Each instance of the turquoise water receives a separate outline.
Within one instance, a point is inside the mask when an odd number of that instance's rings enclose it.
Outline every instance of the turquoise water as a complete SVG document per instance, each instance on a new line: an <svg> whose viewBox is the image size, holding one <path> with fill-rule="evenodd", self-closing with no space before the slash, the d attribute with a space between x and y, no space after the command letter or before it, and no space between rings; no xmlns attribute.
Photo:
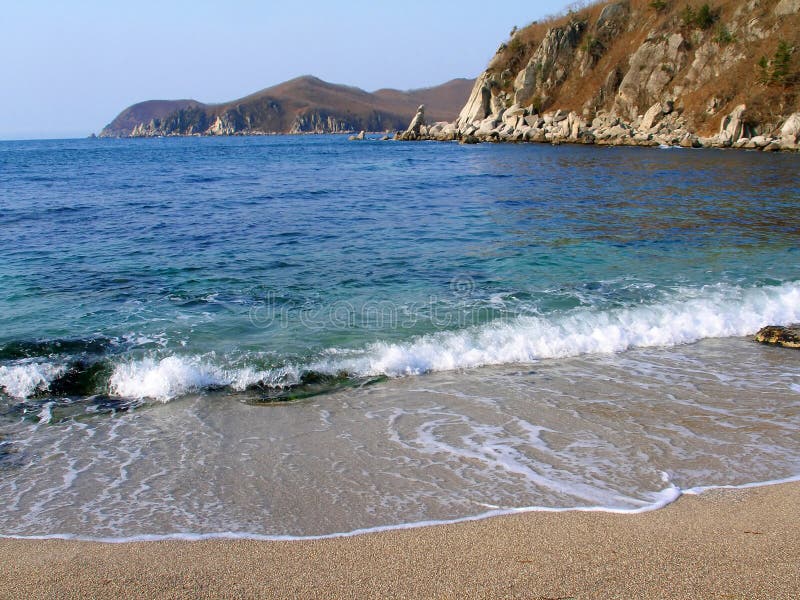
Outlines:
<svg viewBox="0 0 800 600"><path fill-rule="evenodd" d="M638 400L651 393L667 404L678 381L712 371L714 381L734 381L719 394L750 395L761 372L783 382L775 406L795 406L800 388L796 362L757 364L743 378L734 364L702 368L673 354L715 340L732 340L736 361L749 360L740 339L767 324L800 321L800 165L797 156L740 152L567 146L365 142L351 143L338 136L0 142L0 420L0 495L10 502L5 532L127 535L128 526L78 525L70 513L43 527L39 510L65 489L46 485L48 478L79 495L116 479L94 473L103 464L139 464L129 457L104 458L77 434L116 437L116 430L178 411L234 410L223 406L308 398L315 408L309 424L342 399L380 396L381 410L400 410L419 397L403 386L446 378L448 395L485 394L485 380L510 381L485 368L525 372L529 364L569 371L554 394L564 394L582 372L598 379L610 365L585 367L582 356L634 361L678 375L653 392L642 392L639 376L630 375L625 393ZM318 529L314 516L284 529L206 518L194 530L191 508L180 531L242 530L280 534L328 533L415 520L461 518L469 509L387 510L385 518L336 522ZM799 450L783 437L760 444L782 457L773 474L763 462L737 476L740 483L795 475ZM621 496L652 504L663 470L641 468ZM75 465L42 472L26 500L19 496L24 468L42 467L42 456L74 456ZM593 498L599 506L615 507L614 495L531 496L520 505L577 506ZM132 453L167 434L153 423L114 442ZM288 426L309 435L308 447L327 448L299 420ZM235 440L247 419L272 418L248 413L224 434ZM478 484L469 478L440 493L442 497ZM528 396L547 403L540 382L532 382ZM367 402L347 420L381 412ZM690 484L726 483L695 474ZM422 422L413 448L426 446ZM474 406L455 420L477 420ZM408 445L399 444L392 460L402 460ZM175 496L172 487L163 487L162 504ZM135 533L151 533L137 515ZM292 479L275 465L276 482ZM377 485L375 498L396 497ZM685 370L662 365L667 355ZM603 459L623 466L632 457ZM296 417L300 404L282 406Z"/></svg>
<svg viewBox="0 0 800 600"><path fill-rule="evenodd" d="M575 315L586 320L568 335L588 335L601 320L638 307L679 311L681 301L743 300L729 309L734 320L754 289L775 296L800 280L797 157L739 153L506 145L469 148L448 144L346 143L341 136L15 142L0 145L2 209L0 287L0 383L17 398L41 395L60 377L68 394L171 398L187 391L220 386L269 390L299 383L306 372L356 377L413 372L575 354L594 349L588 344L508 353L507 340L465 341L450 350L474 351L475 360L414 351L421 336L463 331L490 323L525 329L557 326ZM176 361L168 383L149 387L141 383L168 356ZM22 359L39 366L40 376L15 384L7 370ZM624 327L614 351L649 343ZM707 333L676 329L663 334L677 342L705 338ZM66 373L80 374L93 364L100 372L96 377L64 379ZM750 328L731 323L717 335L745 334ZM453 337L432 343L452 347Z"/></svg>

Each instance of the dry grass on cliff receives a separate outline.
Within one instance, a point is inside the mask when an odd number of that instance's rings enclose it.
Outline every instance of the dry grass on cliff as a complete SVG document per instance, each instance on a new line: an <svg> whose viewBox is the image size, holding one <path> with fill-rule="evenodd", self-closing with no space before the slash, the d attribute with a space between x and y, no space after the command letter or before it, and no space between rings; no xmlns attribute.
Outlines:
<svg viewBox="0 0 800 600"><path fill-rule="evenodd" d="M683 96L681 100L686 113L696 115L694 125L700 133L712 133L718 129L721 116L726 114L739 104L748 104L748 117L752 122L775 125L781 115L800 110L800 96L797 75L800 71L800 29L797 25L797 18L777 18L773 12L778 0L770 0L763 2L747 16L751 22L757 20L762 28L771 32L766 38L754 43L741 43L731 25L737 11L743 6L741 0L725 0L710 3L717 11L717 19L711 28L711 32L722 53L730 47L744 57L708 83ZM793 75L783 82L762 82L762 70L758 65L762 57L772 59L782 41L795 48L789 70ZM714 112L706 112L711 98L716 98L719 102ZM689 65L694 58L694 49L690 48Z"/></svg>
<svg viewBox="0 0 800 600"><path fill-rule="evenodd" d="M705 133L718 128L720 117L739 103L747 103L751 117L758 122L769 122L781 114L799 110L800 60L800 29L797 18L778 18L773 13L778 0L764 0L750 11L742 0L628 0L631 14L628 29L607 43L594 66L582 76L575 67L562 85L552 91L547 107L581 111L586 104L596 98L610 72L617 68L623 75L628 69L630 58L648 36L680 32L688 42L685 67L677 73L671 85L680 84L695 58L696 47L705 40L714 40L722 53L730 48L743 58L702 86L676 99L688 115L696 115L694 126ZM591 28L609 1L603 1L573 6L565 12L531 24L515 32L490 63L489 70L501 76L501 87L507 91L512 90L514 77L527 64L550 28L567 26L571 21L586 21L589 25L578 47L585 49L591 41ZM761 57L773 58L781 40L794 48L790 70L793 74L787 81L767 83L761 81L761 70L758 64ZM733 23L737 10L740 14L739 22L757 20L758 26L771 33L762 40L746 43L738 39ZM712 19L703 30L697 22L689 21L687 15L700 13L704 4L709 6ZM705 112L711 98L717 99L717 107L712 113ZM603 108L610 108L611 98L606 100Z"/></svg>
<svg viewBox="0 0 800 600"><path fill-rule="evenodd" d="M658 11L650 6L653 0L628 0L632 15L636 17L634 30L622 35L605 50L596 65L582 78L572 72L553 98L551 104L568 110L578 110L597 93L611 70L618 67L624 72L627 67L628 59L644 40L648 32L659 26L670 10ZM499 74L508 69L515 73L526 65L549 30L556 27L564 27L575 21L584 21L590 24L596 23L603 9L610 3L606 0L573 4L564 12L532 23L516 32L507 43L503 44L488 69ZM590 35L587 30L583 36L582 45ZM512 81L503 81L505 87L510 89Z"/></svg>

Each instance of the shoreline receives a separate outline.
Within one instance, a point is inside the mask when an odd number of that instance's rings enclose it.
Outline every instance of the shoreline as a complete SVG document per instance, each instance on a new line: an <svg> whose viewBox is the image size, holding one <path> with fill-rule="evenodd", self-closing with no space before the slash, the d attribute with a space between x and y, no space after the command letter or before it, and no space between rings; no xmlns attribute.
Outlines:
<svg viewBox="0 0 800 600"><path fill-rule="evenodd" d="M458 141L462 144L531 142L555 145L568 144L604 146L626 146L737 149L792 153L800 151L798 140L800 133L800 113L793 113L783 123L781 128L759 135L745 120L746 105L741 105L722 119L719 133L705 136L688 128L685 118L673 109L672 103L656 103L645 115L628 122L613 113L598 111L592 119L582 116L573 111L557 110L539 114L532 106L526 107L515 104L507 109L498 108L487 116L488 108L472 116L467 109L473 102L473 97L455 122L426 123L424 106L420 106L406 131L398 133L393 139L401 141Z"/></svg>
<svg viewBox="0 0 800 600"><path fill-rule="evenodd" d="M694 495L686 494L664 508L633 514L580 511L552 512L535 511L450 524L384 531L330 539L279 541L225 540L110 543L60 540L0 539L0 549L4 557L0 571L0 597L187 597L429 597L540 598L677 597L788 598L800 593L800 481L743 488L716 488Z"/></svg>
<svg viewBox="0 0 800 600"><path fill-rule="evenodd" d="M144 534L127 537L96 537L62 533L35 535L0 534L0 540L47 541L54 540L84 543L119 544L174 542L242 541L265 542L313 542L340 539L433 527L444 527L497 518L529 514L595 513L621 515L637 515L662 510L687 496L694 496L721 491L731 491L744 490L796 483L800 486L800 474L780 479L734 485L718 485L700 486L683 490L673 487L662 489L655 503L639 508L611 508L600 506L572 507L547 507L537 506L513 508L498 508L474 515L446 520L420 521L378 526L333 533L304 535L278 535L247 532L226 531L206 533L184 533Z"/></svg>

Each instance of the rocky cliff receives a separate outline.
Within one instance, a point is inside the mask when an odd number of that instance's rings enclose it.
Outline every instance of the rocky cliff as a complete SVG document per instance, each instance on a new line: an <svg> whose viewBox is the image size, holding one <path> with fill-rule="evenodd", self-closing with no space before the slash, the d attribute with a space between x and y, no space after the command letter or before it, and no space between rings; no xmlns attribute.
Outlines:
<svg viewBox="0 0 800 600"><path fill-rule="evenodd" d="M436 87L406 92L395 90L380 90L372 94L354 87L331 84L310 76L304 76L227 103L211 105L191 100L141 102L126 109L99 133L101 137L140 137L178 135L218 135L276 133L325 133L355 131L386 131L403 127L409 116L421 102L429 106L429 111L438 119L453 119L473 85L473 80L457 79Z"/></svg>
<svg viewBox="0 0 800 600"><path fill-rule="evenodd" d="M796 150L800 131L800 0L722 0L706 3L671 0L626 0L594 4L513 32L477 80L456 121L428 125L417 117L399 139L459 139L467 142L496 140L617 144L705 146L734 146L775 150Z"/></svg>

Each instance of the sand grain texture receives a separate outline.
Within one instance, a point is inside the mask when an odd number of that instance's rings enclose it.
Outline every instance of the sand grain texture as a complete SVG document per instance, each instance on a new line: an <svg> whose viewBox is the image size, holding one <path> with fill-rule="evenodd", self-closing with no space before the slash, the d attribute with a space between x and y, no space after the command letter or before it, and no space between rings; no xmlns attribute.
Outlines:
<svg viewBox="0 0 800 600"><path fill-rule="evenodd" d="M597 513L531 513L458 524L387 532L330 540L284 542L224 541L108 544L51 540L0 540L0 595L4 598L198 598L577 598L800 598L800 482L745 490L717 490L698 496L687 496L662 510L636 515Z"/></svg>

